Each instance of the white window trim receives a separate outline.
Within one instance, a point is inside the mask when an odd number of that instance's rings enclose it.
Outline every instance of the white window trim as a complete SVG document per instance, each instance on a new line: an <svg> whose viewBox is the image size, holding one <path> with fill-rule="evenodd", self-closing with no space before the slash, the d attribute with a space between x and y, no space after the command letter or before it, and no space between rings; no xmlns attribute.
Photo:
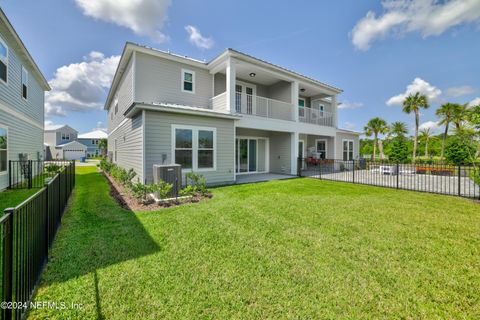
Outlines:
<svg viewBox="0 0 480 320"><path fill-rule="evenodd" d="M351 160L342 160L345 161L350 161L355 159L355 155L354 152L355 148L355 144L354 140L350 139L342 139L342 159L343 159L343 155L345 151L344 148L344 143L347 142L347 159L349 153L352 152L352 158ZM352 150L350 150L349 146L349 142L352 142Z"/></svg>
<svg viewBox="0 0 480 320"><path fill-rule="evenodd" d="M269 143L269 138L267 137L251 136L235 136L235 165L234 170L237 176L238 175L243 175L259 173L268 173L269 171L269 158L270 154ZM236 170L239 164L240 163L236 161L239 160L238 151L236 147L237 140L241 139L256 140L256 158L257 170L255 171L241 172L237 172ZM259 140L264 140L265 142L265 170L263 171L258 171L258 162L259 154L258 150L259 146ZM247 165L249 168L249 159L246 160L248 161Z"/></svg>
<svg viewBox="0 0 480 320"><path fill-rule="evenodd" d="M29 91L29 73L27 69L23 66L22 65L21 80L21 96L24 101L28 101ZM23 71L25 71L26 75L26 82L27 92L27 96L26 99L23 95L23 80L24 82L23 75ZM8 80L8 77L7 78Z"/></svg>
<svg viewBox="0 0 480 320"><path fill-rule="evenodd" d="M172 124L171 129L171 154L172 164L175 164L176 136L176 129L183 129L192 130L192 169L182 169L182 172L209 172L217 170L217 139L216 128L210 127L193 126L187 125L182 125ZM198 131L213 131L213 168L198 168Z"/></svg>
<svg viewBox="0 0 480 320"><path fill-rule="evenodd" d="M7 138L7 147L6 151L7 155L6 162L7 166L5 171L0 172L0 176L3 176L8 174L9 167L8 162L9 164L9 128L6 126L2 126L4 125L0 126L0 129L4 129L6 130Z"/></svg>
<svg viewBox="0 0 480 320"><path fill-rule="evenodd" d="M181 72L181 84L180 82L181 87L181 91L184 92L192 94L195 94L196 80L196 76L194 71L186 69L182 69ZM184 87L185 78L184 77L185 73L191 73L192 75L192 91L185 90Z"/></svg>
<svg viewBox="0 0 480 320"><path fill-rule="evenodd" d="M4 81L4 80L0 78L0 83L2 83L6 85L8 85L9 75L8 77L9 65L9 52L10 50L8 46L4 40L0 37L0 43L4 45L5 46L7 50L6 51L6 57L4 61L0 58L6 65L6 79L8 80Z"/></svg>
<svg viewBox="0 0 480 320"><path fill-rule="evenodd" d="M318 145L317 142L321 141L325 142L325 159L327 159L328 151L328 140L326 139L315 139L315 149L316 153L319 153L318 149Z"/></svg>
<svg viewBox="0 0 480 320"><path fill-rule="evenodd" d="M303 108L303 115L304 116L300 115L300 111L299 114L299 115L301 118L305 118L306 114L305 113L306 103L306 99L304 98L299 97L298 100L302 100L304 103L303 107L300 106L300 103L299 105L297 101L299 111L301 108L302 110Z"/></svg>
<svg viewBox="0 0 480 320"><path fill-rule="evenodd" d="M70 133L62 133L61 135L61 139L64 140L69 140L70 142Z"/></svg>

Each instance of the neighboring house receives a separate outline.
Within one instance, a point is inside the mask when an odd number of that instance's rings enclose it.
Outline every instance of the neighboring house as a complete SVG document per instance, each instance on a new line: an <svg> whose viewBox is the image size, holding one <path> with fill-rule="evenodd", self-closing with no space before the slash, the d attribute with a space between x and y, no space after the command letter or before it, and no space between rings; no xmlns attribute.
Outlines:
<svg viewBox="0 0 480 320"><path fill-rule="evenodd" d="M42 159L44 119L44 101L45 91L51 90L49 85L23 43L2 10L0 8L0 191L8 187L9 176L9 160L16 160L23 159L38 160Z"/></svg>
<svg viewBox="0 0 480 320"><path fill-rule="evenodd" d="M55 125L51 126L46 126L44 134L45 150L45 160L78 160L83 157L86 157L87 151L87 146L77 141L78 136L78 132L74 129L67 125Z"/></svg>
<svg viewBox="0 0 480 320"><path fill-rule="evenodd" d="M99 150L99 144L100 140L109 138L108 137L108 135L105 131L101 130L96 130L94 131L82 134L81 133L78 137L78 142L82 143L83 144L87 147L87 156L90 157L95 157L100 155L101 154L101 150Z"/></svg>
<svg viewBox="0 0 480 320"><path fill-rule="evenodd" d="M359 149L359 133L337 129L337 96L342 90L229 48L209 63L133 44L127 42L122 55L105 106L108 113L108 151L113 162L127 169L133 168L142 182L149 183L153 181L153 164L181 164L184 172L195 171L205 176L209 184L234 183L239 175L269 172L292 175L297 173L297 156L348 160L357 158Z"/></svg>

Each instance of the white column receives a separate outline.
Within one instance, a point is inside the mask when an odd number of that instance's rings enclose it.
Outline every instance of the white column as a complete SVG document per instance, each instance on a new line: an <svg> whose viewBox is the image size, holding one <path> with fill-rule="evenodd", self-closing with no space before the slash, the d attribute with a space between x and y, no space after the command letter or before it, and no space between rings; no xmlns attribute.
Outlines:
<svg viewBox="0 0 480 320"><path fill-rule="evenodd" d="M299 84L297 81L293 81L292 83L291 81L291 102L293 106L293 111L292 109L293 114L292 115L292 119L297 122L298 122L299 119L298 114L298 108L299 88Z"/></svg>
<svg viewBox="0 0 480 320"><path fill-rule="evenodd" d="M235 96L236 74L236 68L235 63L230 57L227 62L226 71L226 107L227 111L231 112L235 112Z"/></svg>
<svg viewBox="0 0 480 320"><path fill-rule="evenodd" d="M298 145L299 136L298 132L292 132L291 135L291 172L292 176L297 174L298 154L299 154Z"/></svg>
<svg viewBox="0 0 480 320"><path fill-rule="evenodd" d="M337 109L337 104L336 95L333 95L331 99L332 103L333 122L334 127L337 128L338 128L338 124Z"/></svg>

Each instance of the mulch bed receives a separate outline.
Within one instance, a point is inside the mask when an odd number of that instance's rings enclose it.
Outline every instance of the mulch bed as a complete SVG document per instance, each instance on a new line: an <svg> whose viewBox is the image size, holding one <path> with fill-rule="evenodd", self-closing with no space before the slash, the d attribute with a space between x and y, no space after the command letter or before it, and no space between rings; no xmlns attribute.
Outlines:
<svg viewBox="0 0 480 320"><path fill-rule="evenodd" d="M212 197L211 193L206 196L199 195L195 195L187 199L175 200L158 204L152 199L145 203L139 202L136 198L132 197L128 190L122 185L117 182L110 176L101 170L99 170L102 174L107 180L110 186L110 194L122 208L132 211L155 211L164 208L172 207L181 205L187 203L195 203Z"/></svg>

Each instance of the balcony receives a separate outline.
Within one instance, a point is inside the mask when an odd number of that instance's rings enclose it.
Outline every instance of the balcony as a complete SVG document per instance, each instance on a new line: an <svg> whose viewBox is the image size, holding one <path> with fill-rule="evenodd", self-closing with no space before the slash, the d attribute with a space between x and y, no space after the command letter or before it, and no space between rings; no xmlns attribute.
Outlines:
<svg viewBox="0 0 480 320"><path fill-rule="evenodd" d="M240 114L250 115L273 119L290 121L294 121L294 108L292 104L277 100L264 97L237 92L235 95L235 113ZM227 112L227 97L225 92L218 95L211 99L211 108L216 111L223 112Z"/></svg>
<svg viewBox="0 0 480 320"><path fill-rule="evenodd" d="M313 108L299 108L299 121L305 123L314 124L322 126L334 127L335 125L333 113Z"/></svg>

